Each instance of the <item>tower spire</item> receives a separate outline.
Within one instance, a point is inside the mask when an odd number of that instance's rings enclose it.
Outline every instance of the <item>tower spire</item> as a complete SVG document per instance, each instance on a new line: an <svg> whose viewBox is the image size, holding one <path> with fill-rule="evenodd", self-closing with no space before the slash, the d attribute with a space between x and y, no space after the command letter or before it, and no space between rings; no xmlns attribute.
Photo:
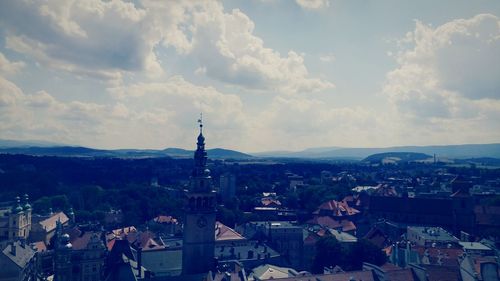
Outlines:
<svg viewBox="0 0 500 281"><path fill-rule="evenodd" d="M197 122L199 123L200 131L200 135L202 135L203 122L203 118L201 117L203 117L201 111L200 113L200 117Z"/></svg>

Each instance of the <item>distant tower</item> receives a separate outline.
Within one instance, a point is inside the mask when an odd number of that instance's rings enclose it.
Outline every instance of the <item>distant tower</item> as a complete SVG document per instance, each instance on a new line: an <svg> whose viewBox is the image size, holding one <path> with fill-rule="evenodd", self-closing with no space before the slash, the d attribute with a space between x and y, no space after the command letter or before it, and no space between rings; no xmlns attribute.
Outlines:
<svg viewBox="0 0 500 281"><path fill-rule="evenodd" d="M188 275L204 273L214 269L215 226L216 214L216 198L211 179L210 172L207 168L207 154L205 150L205 139L202 132L203 126L201 118L197 121L200 123L200 133L197 139L197 148L194 154L194 167L190 181L190 188L186 195L186 213L184 222L182 268L183 275Z"/></svg>
<svg viewBox="0 0 500 281"><path fill-rule="evenodd" d="M29 205L27 195L24 196L26 201L24 207L21 204L21 200L19 196L16 196L14 205L12 207L9 217L9 224L8 237L10 240L21 239L27 239L29 232L31 228L31 205Z"/></svg>
<svg viewBox="0 0 500 281"><path fill-rule="evenodd" d="M24 238L25 238L29 237L29 233L31 230L32 210L32 208L30 204L29 203L29 198L28 194L24 194L24 204L23 209L25 216L25 223L23 232L24 234Z"/></svg>
<svg viewBox="0 0 500 281"><path fill-rule="evenodd" d="M70 240L69 234L62 234L62 225L59 219L56 223L56 236L54 252L54 281L72 281L72 266L71 259L72 249L72 245L69 240Z"/></svg>
<svg viewBox="0 0 500 281"><path fill-rule="evenodd" d="M75 224L75 214L73 208L70 208L68 214L70 220L70 224L73 225Z"/></svg>
<svg viewBox="0 0 500 281"><path fill-rule="evenodd" d="M230 173L226 173L220 176L220 187L219 191L223 202L227 202L233 199L236 195L236 176Z"/></svg>

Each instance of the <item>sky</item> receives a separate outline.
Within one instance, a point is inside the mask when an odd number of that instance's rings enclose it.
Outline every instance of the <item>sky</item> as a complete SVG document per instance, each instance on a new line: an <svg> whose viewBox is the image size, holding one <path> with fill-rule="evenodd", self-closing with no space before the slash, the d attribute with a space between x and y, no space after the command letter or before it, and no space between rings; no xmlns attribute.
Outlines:
<svg viewBox="0 0 500 281"><path fill-rule="evenodd" d="M219 147L249 152L303 149L313 147L383 147L401 145L426 145L500 142L500 1L474 0L260 0L194 1L8 0L0 2L0 139L23 140L39 140L98 148L194 148L197 134L197 120L202 112L207 148Z"/></svg>

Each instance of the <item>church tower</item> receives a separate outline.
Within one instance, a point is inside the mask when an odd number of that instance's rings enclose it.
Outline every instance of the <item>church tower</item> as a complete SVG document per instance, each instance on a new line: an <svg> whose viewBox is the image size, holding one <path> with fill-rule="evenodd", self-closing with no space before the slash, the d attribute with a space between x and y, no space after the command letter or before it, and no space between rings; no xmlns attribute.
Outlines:
<svg viewBox="0 0 500 281"><path fill-rule="evenodd" d="M71 259L72 249L72 245L70 242L70 238L68 234L63 234L62 229L62 225L59 219L56 223L56 236L54 248L54 281L72 281L72 266Z"/></svg>
<svg viewBox="0 0 500 281"><path fill-rule="evenodd" d="M200 132L197 141L197 148L194 154L194 167L190 181L190 187L186 195L186 200L185 209L186 213L184 222L182 266L183 275L191 275L195 274L206 273L214 268L215 227L216 215L216 196L213 187L209 169L207 169L207 153L205 150L205 139L203 135L203 126L201 118L197 121L200 123Z"/></svg>

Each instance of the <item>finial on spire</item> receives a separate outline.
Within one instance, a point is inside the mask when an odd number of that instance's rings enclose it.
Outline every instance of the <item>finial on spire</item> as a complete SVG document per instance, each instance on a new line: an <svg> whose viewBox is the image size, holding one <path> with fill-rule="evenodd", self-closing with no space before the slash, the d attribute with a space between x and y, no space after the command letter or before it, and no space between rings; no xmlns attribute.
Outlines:
<svg viewBox="0 0 500 281"><path fill-rule="evenodd" d="M202 113L200 111L200 117L197 122L199 123L200 130L200 134L202 133L203 121L202 117Z"/></svg>

